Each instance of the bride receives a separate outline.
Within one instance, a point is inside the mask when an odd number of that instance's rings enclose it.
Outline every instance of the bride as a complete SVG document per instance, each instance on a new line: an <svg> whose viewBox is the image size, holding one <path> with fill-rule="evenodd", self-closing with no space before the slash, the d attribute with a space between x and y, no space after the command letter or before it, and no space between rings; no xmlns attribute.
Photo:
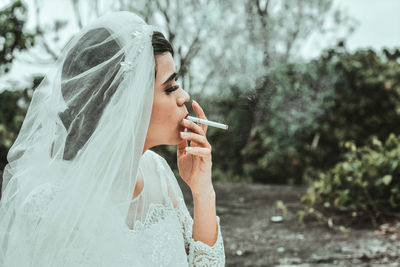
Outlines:
<svg viewBox="0 0 400 267"><path fill-rule="evenodd" d="M133 13L121 11L107 14L84 28L69 41L55 65L35 91L19 134L7 156L8 161L3 174L2 198L0 202L0 267L13 266L119 266L225 266L225 256L219 218L216 214L215 195L211 178L211 146L206 137L207 126L183 119L187 114L185 104L191 98L176 82L172 47L160 32ZM194 203L194 221L189 213L175 176L165 159L149 149L161 144L176 145L179 174L191 189ZM206 119L201 106L193 100L192 105L198 117Z"/></svg>

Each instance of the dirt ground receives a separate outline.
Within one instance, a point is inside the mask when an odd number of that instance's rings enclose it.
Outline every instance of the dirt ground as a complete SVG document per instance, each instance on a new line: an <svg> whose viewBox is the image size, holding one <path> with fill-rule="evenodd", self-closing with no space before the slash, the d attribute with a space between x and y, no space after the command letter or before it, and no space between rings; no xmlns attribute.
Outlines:
<svg viewBox="0 0 400 267"><path fill-rule="evenodd" d="M395 222L374 227L368 226L352 228L347 238L339 231L332 230L326 225L311 218L307 220L305 226L301 226L297 220L296 212L300 209L299 202L300 196L306 191L305 187L284 186L219 182L214 182L214 187L216 192L217 214L220 218L221 228L225 248L226 260L226 266L349 266L400 266L400 222ZM288 215L280 222L272 222L270 217L282 214L273 208L275 200L281 200L288 204ZM193 216L193 203L191 194L186 185L179 180L189 210Z"/></svg>

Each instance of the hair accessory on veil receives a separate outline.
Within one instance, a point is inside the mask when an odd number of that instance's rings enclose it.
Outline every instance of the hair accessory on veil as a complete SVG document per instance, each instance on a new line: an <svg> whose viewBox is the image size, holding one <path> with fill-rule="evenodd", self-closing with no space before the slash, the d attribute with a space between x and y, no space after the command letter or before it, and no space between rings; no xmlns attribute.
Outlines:
<svg viewBox="0 0 400 267"><path fill-rule="evenodd" d="M142 32L136 30L130 34L134 37L136 37L141 34L142 34Z"/></svg>
<svg viewBox="0 0 400 267"><path fill-rule="evenodd" d="M119 64L122 66L122 70L125 71L129 71L134 70L135 66L131 61L124 61Z"/></svg>
<svg viewBox="0 0 400 267"><path fill-rule="evenodd" d="M153 33L153 31L156 28L150 25L146 25L148 26L144 28L140 28L140 30L136 30L129 34L132 36L136 43L137 43L139 39L141 43L141 47L135 47L135 42L131 45L127 45L128 49L136 50L135 51L135 53L132 59L123 61L120 64L122 68L121 70L124 72L130 71L134 70L136 66L133 62L136 62L137 57L141 54L145 46L150 42L151 42L151 38Z"/></svg>

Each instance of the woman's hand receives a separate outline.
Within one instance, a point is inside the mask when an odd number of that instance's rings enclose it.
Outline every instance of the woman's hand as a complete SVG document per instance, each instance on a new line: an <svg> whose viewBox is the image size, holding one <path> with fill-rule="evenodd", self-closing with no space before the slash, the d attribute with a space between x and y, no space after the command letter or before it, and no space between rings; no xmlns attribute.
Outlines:
<svg viewBox="0 0 400 267"><path fill-rule="evenodd" d="M212 158L211 153L212 149L206 137L206 134L208 126L203 124L198 125L192 121L183 119L182 124L185 128L185 134L188 136L181 135L182 141L178 144L177 151L177 162L180 176L182 177L191 190L193 195L201 195L213 192L214 189L211 181L212 163ZM197 102L192 101L193 108L198 118L207 120L203 110ZM187 129L191 129L193 132L187 132ZM192 143L188 146L188 139ZM185 149L189 147L189 151Z"/></svg>

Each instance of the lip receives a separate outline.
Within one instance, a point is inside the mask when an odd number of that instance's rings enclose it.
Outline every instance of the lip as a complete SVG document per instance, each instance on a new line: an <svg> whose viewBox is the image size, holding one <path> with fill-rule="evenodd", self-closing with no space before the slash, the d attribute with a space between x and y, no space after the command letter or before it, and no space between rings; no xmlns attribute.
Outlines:
<svg viewBox="0 0 400 267"><path fill-rule="evenodd" d="M181 118L180 122L184 119L185 119L190 115L188 114L190 113L186 112L185 116Z"/></svg>
<svg viewBox="0 0 400 267"><path fill-rule="evenodd" d="M183 132L184 126L182 124L183 119L186 119L189 115L189 113L187 113L180 121L179 123L182 130Z"/></svg>

